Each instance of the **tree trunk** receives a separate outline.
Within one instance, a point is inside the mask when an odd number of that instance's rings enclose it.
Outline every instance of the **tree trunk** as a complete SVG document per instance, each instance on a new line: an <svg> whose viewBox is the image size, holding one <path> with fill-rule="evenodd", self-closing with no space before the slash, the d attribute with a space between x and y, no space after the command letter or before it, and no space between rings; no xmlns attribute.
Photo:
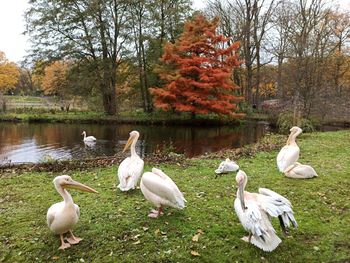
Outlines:
<svg viewBox="0 0 350 263"><path fill-rule="evenodd" d="M253 78L253 70L251 65L247 65L247 81L246 92L245 97L247 102L252 103L252 94Z"/></svg>
<svg viewBox="0 0 350 263"><path fill-rule="evenodd" d="M282 64L283 62L280 56L278 59L277 77L277 96L279 99L284 98L284 91L282 83Z"/></svg>
<svg viewBox="0 0 350 263"><path fill-rule="evenodd" d="M150 99L149 87L147 73L146 67L147 68L146 58L144 46L143 42L141 42L142 65L142 69L144 84L144 93L146 108L146 112L152 112L152 105Z"/></svg>
<svg viewBox="0 0 350 263"><path fill-rule="evenodd" d="M101 89L104 90L102 98L103 100L104 111L109 115L115 115L116 111L116 98L115 89L109 89L111 88L104 86L106 85L101 85Z"/></svg>
<svg viewBox="0 0 350 263"><path fill-rule="evenodd" d="M102 18L102 12L100 8L98 10L99 28L101 40L102 54L102 82L100 86L103 100L103 104L105 112L109 115L116 115L116 94L115 87L116 81L115 77L116 73L116 62L108 56L108 49L105 32L105 26L104 22Z"/></svg>

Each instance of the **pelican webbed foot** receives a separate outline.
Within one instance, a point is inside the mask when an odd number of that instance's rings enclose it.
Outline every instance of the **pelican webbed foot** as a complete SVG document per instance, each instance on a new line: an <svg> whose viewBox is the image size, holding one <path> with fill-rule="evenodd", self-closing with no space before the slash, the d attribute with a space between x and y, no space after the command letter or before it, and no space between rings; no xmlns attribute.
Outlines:
<svg viewBox="0 0 350 263"><path fill-rule="evenodd" d="M61 246L57 249L62 250L63 250L70 247L71 246L70 243L67 243L64 241L63 234L60 234L61 244Z"/></svg>
<svg viewBox="0 0 350 263"><path fill-rule="evenodd" d="M73 245L77 244L84 239L77 237L73 235L72 231L69 231L71 235L71 237L65 239L69 242L69 244Z"/></svg>
<svg viewBox="0 0 350 263"><path fill-rule="evenodd" d="M153 218L157 218L159 216L164 214L162 211L162 207L158 207L160 208L158 210L152 209L148 215L148 217Z"/></svg>

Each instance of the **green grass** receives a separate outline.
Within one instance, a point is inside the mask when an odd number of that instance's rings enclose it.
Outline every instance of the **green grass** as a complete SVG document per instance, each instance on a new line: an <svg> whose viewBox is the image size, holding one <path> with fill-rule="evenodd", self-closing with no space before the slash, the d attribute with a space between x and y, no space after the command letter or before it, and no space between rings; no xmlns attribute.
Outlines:
<svg viewBox="0 0 350 263"><path fill-rule="evenodd" d="M42 102L40 103L45 103L45 98L41 97L33 96L21 96L17 95L19 96L5 96L5 98L9 101L7 102L14 103L37 103Z"/></svg>
<svg viewBox="0 0 350 263"><path fill-rule="evenodd" d="M115 117L107 116L100 112L94 112L74 111L66 112L58 110L51 112L44 110L34 109L36 110L26 109L16 109L18 110L5 112L0 114L0 121L10 121L33 122L61 122L65 123L86 122L92 123L101 122L115 119Z"/></svg>
<svg viewBox="0 0 350 263"><path fill-rule="evenodd" d="M123 112L114 116L109 116L102 112L84 111L73 111L65 112L67 111L56 110L25 108L19 108L0 113L0 121L32 122L46 122L77 123L129 123L152 124L188 124L192 125L196 123L201 124L239 124L241 120L230 119L229 117L214 115L216 114L206 115L200 115L196 116L195 120L191 119L190 115L185 113L178 114L156 111L152 113L146 113L141 110L136 112Z"/></svg>
<svg viewBox="0 0 350 263"><path fill-rule="evenodd" d="M157 219L151 219L147 217L151 204L146 201L139 190L128 193L122 193L116 189L116 167L96 169L84 172L67 171L73 178L90 186L99 191L99 195L71 191L74 201L81 207L81 217L74 231L77 236L85 238L82 242L64 251L58 251L59 239L46 227L46 211L50 205L61 200L60 196L55 192L52 181L56 174L42 173L4 174L0 180L0 261L15 262L24 261L61 262L157 262L350 262L350 204L349 200L350 188L350 130L337 132L304 134L297 139L301 149L300 162L311 164L319 174L319 178L308 180L297 180L284 177L277 171L275 160L277 151L257 153L254 157L237 160L241 168L248 174L249 180L246 190L254 192L260 187L267 187L287 197L292 202L299 229L290 231L290 236L283 237L275 218L274 223L282 242L274 252L267 253L239 239L246 234L233 211L233 202L236 192L234 174L227 175L214 179L214 170L221 160L215 159L211 160L195 159L186 161L186 166L165 164L160 166L177 184L184 193L188 203L184 210L167 209L165 215ZM199 230L204 232L195 243L192 238ZM190 251L197 251L201 256L192 256ZM144 170L150 170L153 164L147 164Z"/></svg>

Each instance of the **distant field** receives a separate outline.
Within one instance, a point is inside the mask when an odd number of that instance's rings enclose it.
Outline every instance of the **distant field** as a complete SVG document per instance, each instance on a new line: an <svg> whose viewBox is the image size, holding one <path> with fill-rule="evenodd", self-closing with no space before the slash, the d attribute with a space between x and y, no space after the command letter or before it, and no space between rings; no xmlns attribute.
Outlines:
<svg viewBox="0 0 350 263"><path fill-rule="evenodd" d="M60 108L62 104L54 97L50 97L46 96L42 97L32 96L4 96L7 100L7 109L31 108L36 109L60 109ZM74 100L76 101L72 101L71 106L72 109L81 110L86 110L87 106L83 102L79 100Z"/></svg>
<svg viewBox="0 0 350 263"><path fill-rule="evenodd" d="M47 99L48 101L47 97L43 97L25 96L5 96L9 103L27 103L31 102L40 103L46 103Z"/></svg>

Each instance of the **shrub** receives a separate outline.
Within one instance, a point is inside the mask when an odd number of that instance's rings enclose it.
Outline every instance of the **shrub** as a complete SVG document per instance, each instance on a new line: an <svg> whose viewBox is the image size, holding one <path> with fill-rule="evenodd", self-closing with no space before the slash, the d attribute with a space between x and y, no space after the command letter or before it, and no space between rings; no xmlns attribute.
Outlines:
<svg viewBox="0 0 350 263"><path fill-rule="evenodd" d="M280 133L289 133L290 128L293 126L293 113L289 112L283 112L285 113L280 113L277 120L277 126ZM310 132L314 132L315 130L315 128L313 123L311 120L304 118L303 117L300 121L300 124L298 125L305 133Z"/></svg>

